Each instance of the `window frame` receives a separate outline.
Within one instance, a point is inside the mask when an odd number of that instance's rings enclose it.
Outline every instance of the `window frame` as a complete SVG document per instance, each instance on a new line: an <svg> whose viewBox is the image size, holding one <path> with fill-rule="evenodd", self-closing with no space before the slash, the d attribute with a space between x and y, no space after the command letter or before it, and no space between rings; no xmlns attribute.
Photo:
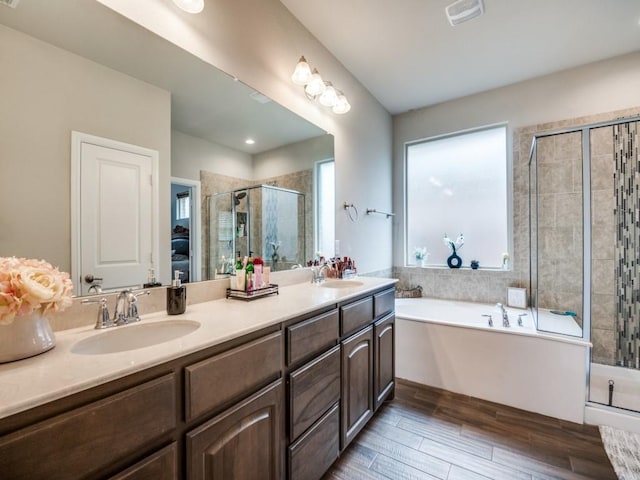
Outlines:
<svg viewBox="0 0 640 480"><path fill-rule="evenodd" d="M320 170L322 166L329 163L333 164L334 175L333 184L334 196L333 201L334 205L333 226L334 234L333 245L327 245L331 252L320 252L327 258L332 258L335 254L335 204L335 158L331 157L325 159L314 161L313 178L313 187L314 209L313 213L314 223L313 254L313 258L320 249L320 217L319 213L321 192L319 188L320 176Z"/></svg>
<svg viewBox="0 0 640 480"><path fill-rule="evenodd" d="M508 122L504 121L456 131L425 137L404 142L403 151L403 196L402 200L403 216L403 224L402 233L404 237L403 242L403 266L410 268L418 267L412 260L412 248L409 244L409 225L408 214L409 210L408 187L408 153L411 146L437 140L445 139L497 128L504 128L505 132L506 194L506 217L507 251L509 258L508 268L504 269L497 267L480 267L484 270L502 271L500 270L513 271L514 261L513 220L513 186L513 149L512 130ZM423 268L434 269L450 269L446 264L428 265ZM450 232L453 237L457 237L457 233ZM468 269L470 267L464 266L460 268Z"/></svg>

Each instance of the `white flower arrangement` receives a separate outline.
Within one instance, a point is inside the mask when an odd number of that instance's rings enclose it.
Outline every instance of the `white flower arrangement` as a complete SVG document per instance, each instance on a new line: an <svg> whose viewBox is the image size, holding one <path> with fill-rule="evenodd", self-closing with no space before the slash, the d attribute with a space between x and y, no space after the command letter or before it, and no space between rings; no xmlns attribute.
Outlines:
<svg viewBox="0 0 640 480"><path fill-rule="evenodd" d="M417 261L418 260L422 260L426 259L429 255L425 246L421 247L414 247L414 255Z"/></svg>
<svg viewBox="0 0 640 480"><path fill-rule="evenodd" d="M457 250L461 249L464 244L464 239L463 234L460 234L457 238L455 242L450 239L446 233L443 239L444 244L450 248L452 250L453 254L456 254Z"/></svg>
<svg viewBox="0 0 640 480"><path fill-rule="evenodd" d="M68 273L60 271L44 260L29 259L12 257L0 257L0 325L9 325L17 318L35 313L45 314L62 311L72 304L73 285Z"/></svg>

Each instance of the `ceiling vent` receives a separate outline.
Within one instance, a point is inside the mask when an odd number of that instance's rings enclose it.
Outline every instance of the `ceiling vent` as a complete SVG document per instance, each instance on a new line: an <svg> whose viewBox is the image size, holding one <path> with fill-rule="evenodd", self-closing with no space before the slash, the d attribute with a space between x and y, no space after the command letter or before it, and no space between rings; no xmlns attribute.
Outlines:
<svg viewBox="0 0 640 480"><path fill-rule="evenodd" d="M449 23L454 26L480 16L484 13L484 7L483 0L458 0L445 8L446 13Z"/></svg>
<svg viewBox="0 0 640 480"><path fill-rule="evenodd" d="M20 0L0 0L0 4L3 5L5 5L12 8L16 8Z"/></svg>

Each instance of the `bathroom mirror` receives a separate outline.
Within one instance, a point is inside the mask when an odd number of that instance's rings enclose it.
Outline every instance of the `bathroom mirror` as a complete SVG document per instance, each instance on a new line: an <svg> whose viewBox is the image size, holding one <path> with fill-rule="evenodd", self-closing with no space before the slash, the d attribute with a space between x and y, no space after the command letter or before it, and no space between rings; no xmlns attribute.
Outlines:
<svg viewBox="0 0 640 480"><path fill-rule="evenodd" d="M3 159L3 173L0 185L0 254L44 258L66 271L71 271L70 158L71 131L77 131L158 150L160 161L161 192L172 199L162 199L160 217L169 217L177 199L170 192L169 181L200 182L201 233L192 239L200 251L199 266L192 280L215 278L216 253L206 249L207 223L217 211L210 198L221 192L262 185L305 193L304 228L305 246L295 264L311 257L314 250L313 181L314 164L333 159L333 137L241 82L96 2L32 0L19 3L15 9L0 4L0 56L3 66L0 118L0 153ZM171 268L170 238L178 224L171 220L171 232L163 230L159 260L165 273ZM250 137L255 143L245 143Z"/></svg>

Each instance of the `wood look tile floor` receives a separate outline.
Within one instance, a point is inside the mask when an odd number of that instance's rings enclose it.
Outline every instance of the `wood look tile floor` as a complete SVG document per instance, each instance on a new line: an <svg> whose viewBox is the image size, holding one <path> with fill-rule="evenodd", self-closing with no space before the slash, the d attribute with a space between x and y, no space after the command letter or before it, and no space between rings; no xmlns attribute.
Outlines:
<svg viewBox="0 0 640 480"><path fill-rule="evenodd" d="M577 480L616 480L616 476L605 452L597 427L572 423L461 395L402 382L397 385L395 400L387 403L356 438L322 480L410 480L415 479L438 480L543 480L554 479Z"/></svg>

